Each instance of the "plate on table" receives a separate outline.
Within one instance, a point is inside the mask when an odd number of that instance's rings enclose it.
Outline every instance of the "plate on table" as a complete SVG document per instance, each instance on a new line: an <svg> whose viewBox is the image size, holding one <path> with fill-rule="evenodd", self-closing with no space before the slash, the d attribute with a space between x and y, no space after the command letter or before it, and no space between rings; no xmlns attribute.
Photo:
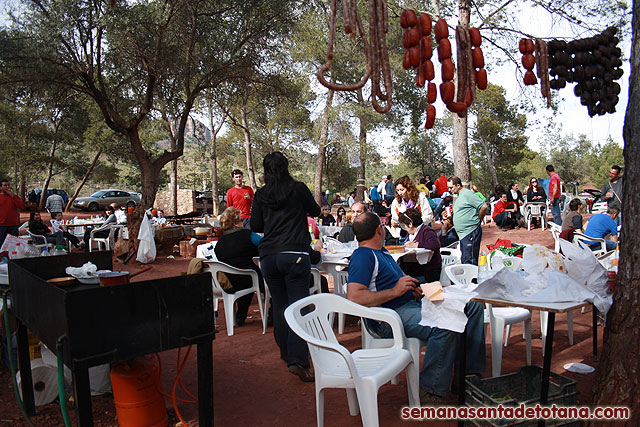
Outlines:
<svg viewBox="0 0 640 427"><path fill-rule="evenodd" d="M405 252L405 247L402 245L387 245L389 246L385 246L385 247L389 253L401 253Z"/></svg>
<svg viewBox="0 0 640 427"><path fill-rule="evenodd" d="M75 283L76 282L76 278L71 276L67 276L65 277L61 277L49 279L46 281L57 286L67 286Z"/></svg>
<svg viewBox="0 0 640 427"><path fill-rule="evenodd" d="M97 276L90 276L86 277L76 277L76 278L80 283L85 284L96 285L100 283L99 281L99 277Z"/></svg>

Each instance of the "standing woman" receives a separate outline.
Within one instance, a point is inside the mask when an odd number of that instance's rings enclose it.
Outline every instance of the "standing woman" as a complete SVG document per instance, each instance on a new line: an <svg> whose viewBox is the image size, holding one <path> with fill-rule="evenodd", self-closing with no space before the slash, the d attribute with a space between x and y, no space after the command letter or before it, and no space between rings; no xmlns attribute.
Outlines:
<svg viewBox="0 0 640 427"><path fill-rule="evenodd" d="M274 323L274 337L280 349L281 357L287 364L290 372L306 382L314 381L314 377L310 370L309 354L306 342L291 331L284 317L284 311L288 305L309 295L310 267L309 255L311 239L308 231L307 214L313 217L320 215L320 209L306 185L293 179L289 174L287 158L280 152L273 152L264 157L263 164L266 185L256 192L252 205L251 226L252 230L265 233L258 247L261 260L261 270L272 296Z"/></svg>

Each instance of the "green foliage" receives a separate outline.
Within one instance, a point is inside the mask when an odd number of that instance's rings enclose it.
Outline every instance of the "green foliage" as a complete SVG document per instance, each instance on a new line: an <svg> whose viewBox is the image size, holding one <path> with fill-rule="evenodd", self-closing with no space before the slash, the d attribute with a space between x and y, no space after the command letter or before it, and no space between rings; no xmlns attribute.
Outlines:
<svg viewBox="0 0 640 427"><path fill-rule="evenodd" d="M440 137L447 136L447 124L441 120L437 120L436 124L432 130L426 131L422 129L412 132L404 138L400 144L399 149L403 159L416 173L414 176L422 176L426 175L439 176L439 172L444 171L449 177L453 172L453 164L447 155L445 146Z"/></svg>
<svg viewBox="0 0 640 427"><path fill-rule="evenodd" d="M623 149L610 138L605 144L595 146L590 157L591 169L591 175L589 181L598 188L602 188L608 180L608 173L612 165L624 166Z"/></svg>
<svg viewBox="0 0 640 427"><path fill-rule="evenodd" d="M471 133L471 158L473 166L472 172L473 180L481 191L486 192L487 182L491 188L496 184L493 180L491 168L494 167L498 183L503 184L525 178L524 171L519 172L513 167L523 160L529 150L527 146L526 127L526 116L517 112L517 108L506 99L504 88L490 83L486 91L478 91L477 98L472 105L471 110L476 119L476 124Z"/></svg>

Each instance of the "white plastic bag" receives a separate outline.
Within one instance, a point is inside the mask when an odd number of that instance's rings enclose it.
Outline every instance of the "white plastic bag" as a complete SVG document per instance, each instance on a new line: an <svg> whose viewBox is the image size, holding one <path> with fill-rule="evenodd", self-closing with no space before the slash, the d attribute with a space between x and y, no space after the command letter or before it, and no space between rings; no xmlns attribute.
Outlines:
<svg viewBox="0 0 640 427"><path fill-rule="evenodd" d="M591 250L584 248L565 240L560 240L561 249L566 258L565 262L568 275L574 279L579 283L585 285L592 291L602 298L608 299L607 271L596 258Z"/></svg>
<svg viewBox="0 0 640 427"><path fill-rule="evenodd" d="M539 244L533 244L525 247L523 254L523 261L520 267L525 271L530 274L536 275L542 273L545 269L550 268L560 272L566 273L565 259L563 255L557 253Z"/></svg>
<svg viewBox="0 0 640 427"><path fill-rule="evenodd" d="M156 253L155 238L154 239L155 232L148 218L147 212L145 213L139 230L138 237L140 242L138 247L136 260L144 264L150 263L154 261L156 257Z"/></svg>

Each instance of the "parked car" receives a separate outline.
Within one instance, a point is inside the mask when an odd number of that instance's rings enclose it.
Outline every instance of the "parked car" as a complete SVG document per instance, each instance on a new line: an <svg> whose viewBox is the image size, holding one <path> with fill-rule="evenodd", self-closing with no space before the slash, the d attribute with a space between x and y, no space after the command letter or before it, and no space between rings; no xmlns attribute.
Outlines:
<svg viewBox="0 0 640 427"><path fill-rule="evenodd" d="M61 189L55 189L59 195L63 198L65 206L69 202L69 197L65 190ZM40 188L34 190L36 197L36 203L40 203L42 193L42 189ZM54 189L48 187L47 191L47 195L45 199L49 197L53 192Z"/></svg>
<svg viewBox="0 0 640 427"><path fill-rule="evenodd" d="M139 194L116 189L107 189L103 190L100 190L92 194L91 196L78 198L73 202L73 207L78 209L87 210L93 212L104 209L110 204L115 203L119 206L125 206L135 207L140 202L141 198Z"/></svg>

